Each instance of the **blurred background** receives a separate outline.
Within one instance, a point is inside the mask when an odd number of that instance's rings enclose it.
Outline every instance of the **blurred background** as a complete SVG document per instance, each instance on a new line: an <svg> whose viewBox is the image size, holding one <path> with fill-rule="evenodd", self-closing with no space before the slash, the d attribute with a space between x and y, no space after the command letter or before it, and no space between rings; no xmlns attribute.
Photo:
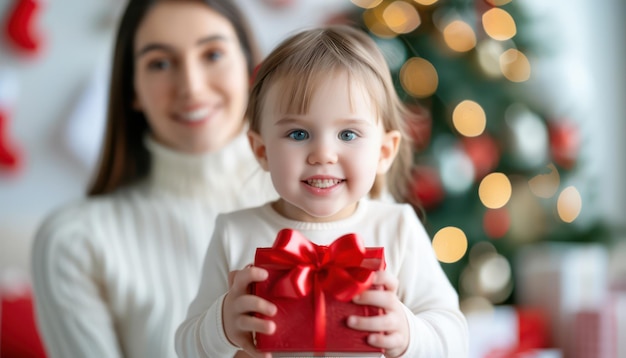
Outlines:
<svg viewBox="0 0 626 358"><path fill-rule="evenodd" d="M625 1L535 0L235 0L244 10L265 54L288 34L300 28L317 24L347 22L363 28L376 40L388 60L398 92L411 109L410 131L414 141L416 168L411 192L420 202L424 224L431 235L437 256L457 291L471 327L471 357L626 357L626 234L623 215L626 211L626 142L626 48ZM0 0L0 270L1 322L0 357L6 346L10 322L27 322L30 248L34 233L45 216L60 205L83 196L98 156L103 127L112 41L124 0ZM26 323L11 341L36 339Z"/></svg>

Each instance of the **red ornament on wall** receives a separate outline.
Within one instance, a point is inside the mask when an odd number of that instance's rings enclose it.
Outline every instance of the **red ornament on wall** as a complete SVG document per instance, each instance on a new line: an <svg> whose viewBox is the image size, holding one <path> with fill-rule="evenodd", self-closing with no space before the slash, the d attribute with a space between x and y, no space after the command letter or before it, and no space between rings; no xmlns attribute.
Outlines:
<svg viewBox="0 0 626 358"><path fill-rule="evenodd" d="M40 51L42 46L42 36L37 26L37 21L41 7L42 0L17 0L14 4L13 8L9 11L5 29L5 34L8 41L11 44L19 51L25 54L34 55Z"/></svg>

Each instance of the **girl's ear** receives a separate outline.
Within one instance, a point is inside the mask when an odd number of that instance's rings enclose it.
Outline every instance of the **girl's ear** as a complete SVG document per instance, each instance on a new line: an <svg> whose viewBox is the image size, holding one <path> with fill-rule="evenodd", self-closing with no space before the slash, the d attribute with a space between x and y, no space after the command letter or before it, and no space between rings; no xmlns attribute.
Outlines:
<svg viewBox="0 0 626 358"><path fill-rule="evenodd" d="M379 159L378 163L377 174L384 174L388 171L392 164L398 152L401 139L401 133L395 129L384 134L381 145L381 150Z"/></svg>
<svg viewBox="0 0 626 358"><path fill-rule="evenodd" d="M266 147L262 138L260 134L254 131L249 130L247 134L250 145L254 155L261 167L266 171L268 171L268 166L266 152Z"/></svg>

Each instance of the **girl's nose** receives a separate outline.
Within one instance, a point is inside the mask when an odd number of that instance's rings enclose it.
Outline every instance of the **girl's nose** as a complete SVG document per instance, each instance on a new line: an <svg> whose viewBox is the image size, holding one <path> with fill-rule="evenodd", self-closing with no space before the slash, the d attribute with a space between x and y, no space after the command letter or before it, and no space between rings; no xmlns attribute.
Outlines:
<svg viewBox="0 0 626 358"><path fill-rule="evenodd" d="M333 146L325 141L321 140L315 143L314 143L311 151L307 159L308 163L312 165L333 164L337 162L338 158L337 153Z"/></svg>

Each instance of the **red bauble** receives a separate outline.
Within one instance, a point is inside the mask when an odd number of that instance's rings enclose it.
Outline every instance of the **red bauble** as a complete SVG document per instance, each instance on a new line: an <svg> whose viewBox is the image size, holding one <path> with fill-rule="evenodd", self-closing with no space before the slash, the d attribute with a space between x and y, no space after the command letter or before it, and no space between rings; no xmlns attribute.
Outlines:
<svg viewBox="0 0 626 358"><path fill-rule="evenodd" d="M550 149L554 163L565 169L571 169L575 165L580 147L580 136L578 127L569 121L560 121L549 124L549 133Z"/></svg>
<svg viewBox="0 0 626 358"><path fill-rule="evenodd" d="M16 171L21 167L22 161L21 153L15 144L13 144L9 137L8 122L8 116L7 111L4 111L0 106L0 169L6 169L12 172Z"/></svg>
<svg viewBox="0 0 626 358"><path fill-rule="evenodd" d="M413 181L411 185L410 191L413 196L425 210L429 210L435 208L438 204L442 202L445 196L445 192L438 172L433 168L423 166L415 169L413 173Z"/></svg>
<svg viewBox="0 0 626 358"><path fill-rule="evenodd" d="M495 239L501 238L506 235L510 227L511 220L509 212L506 208L500 208L496 209L487 209L484 215L483 220L483 227L485 232L490 238Z"/></svg>
<svg viewBox="0 0 626 358"><path fill-rule="evenodd" d="M421 106L415 105L408 105L409 112L405 121L408 135L413 142L413 149L416 151L422 151L429 145L432 128L432 119L427 110Z"/></svg>
<svg viewBox="0 0 626 358"><path fill-rule="evenodd" d="M501 156L500 149L496 141L488 134L485 133L479 136L469 138L464 136L461 140L461 145L472 162L475 169L475 179L478 181L491 172L497 167Z"/></svg>

